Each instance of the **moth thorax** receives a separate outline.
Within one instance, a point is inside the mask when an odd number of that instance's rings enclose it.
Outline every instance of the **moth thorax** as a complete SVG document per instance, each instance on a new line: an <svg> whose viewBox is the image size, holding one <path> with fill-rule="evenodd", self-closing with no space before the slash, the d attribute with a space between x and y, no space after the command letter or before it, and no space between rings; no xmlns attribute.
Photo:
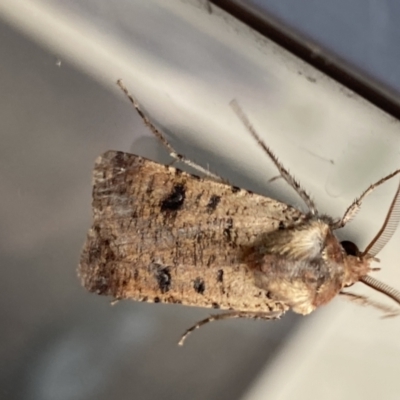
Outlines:
<svg viewBox="0 0 400 400"><path fill-rule="evenodd" d="M326 233L325 241L324 242L324 246L322 250L322 257L326 262L335 263L339 265L344 265L344 260L345 254L344 256L343 248L331 230L332 229L328 229Z"/></svg>

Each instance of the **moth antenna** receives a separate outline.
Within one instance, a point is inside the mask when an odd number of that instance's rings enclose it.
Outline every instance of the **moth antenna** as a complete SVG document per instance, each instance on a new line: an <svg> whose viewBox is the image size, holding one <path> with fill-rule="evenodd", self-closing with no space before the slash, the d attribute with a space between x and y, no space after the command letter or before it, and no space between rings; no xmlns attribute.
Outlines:
<svg viewBox="0 0 400 400"><path fill-rule="evenodd" d="M382 226L376 235L363 252L361 256L369 255L373 257L379 253L382 249L389 241L395 232L398 226L400 219L400 181L399 185L391 203L388 211L386 217Z"/></svg>
<svg viewBox="0 0 400 400"><path fill-rule="evenodd" d="M220 320L235 318L242 318L265 319L278 319L283 313L283 311L276 311L268 313L264 313L244 312L233 311L231 312L227 312L225 313L212 315L200 321L188 329L186 331L182 336L178 344L178 345L182 346L187 338L192 332L208 323Z"/></svg>
<svg viewBox="0 0 400 400"><path fill-rule="evenodd" d="M361 282L387 296L399 304L400 304L400 292L386 284L381 282L370 276L367 275L359 279Z"/></svg>
<svg viewBox="0 0 400 400"><path fill-rule="evenodd" d="M173 162L179 161L184 163L195 169L210 178L218 182L222 182L223 179L206 169L188 159L184 156L176 152L174 148L170 144L161 131L155 127L155 126L141 109L138 102L136 100L130 93L123 83L121 79L116 81L120 88L124 93L132 104L138 114L146 125L160 142L164 145L169 152L169 154L174 160Z"/></svg>
<svg viewBox="0 0 400 400"><path fill-rule="evenodd" d="M345 212L341 219L330 225L333 230L341 228L345 226L348 222L352 220L359 210L361 206L363 199L374 190L379 186L396 175L400 173L400 169L397 170L383 178L371 185L357 198L353 202L348 208Z"/></svg>
<svg viewBox="0 0 400 400"><path fill-rule="evenodd" d="M136 100L130 93L126 87L123 83L121 79L116 81L120 88L124 93L132 104L143 121L144 123L152 132L163 144L169 151L171 153L175 153L174 149L168 142L163 135L154 125L144 113L141 109L138 102Z"/></svg>
<svg viewBox="0 0 400 400"><path fill-rule="evenodd" d="M362 306L371 306L385 313L386 313L385 317L390 317L399 315L400 311L400 310L375 301L371 300L365 296L345 291L341 291L339 294L349 300Z"/></svg>
<svg viewBox="0 0 400 400"><path fill-rule="evenodd" d="M281 175L290 186L294 189L304 202L307 206L311 215L318 215L316 207L313 201L306 191L301 187L299 183L289 172L281 163L272 151L262 140L259 136L250 122L247 116L243 111L236 100L232 100L230 104L232 108L247 129L262 149L266 152L269 157L273 162Z"/></svg>

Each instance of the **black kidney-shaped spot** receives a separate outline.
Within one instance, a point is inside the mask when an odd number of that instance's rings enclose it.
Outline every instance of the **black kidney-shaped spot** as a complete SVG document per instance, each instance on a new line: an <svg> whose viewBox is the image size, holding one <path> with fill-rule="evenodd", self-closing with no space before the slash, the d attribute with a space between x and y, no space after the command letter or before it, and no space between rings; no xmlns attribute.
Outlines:
<svg viewBox="0 0 400 400"><path fill-rule="evenodd" d="M161 203L161 211L165 212L168 211L176 211L180 209L184 203L186 194L184 185L180 184L178 184L174 186L172 190Z"/></svg>
<svg viewBox="0 0 400 400"><path fill-rule="evenodd" d="M204 281L200 278L199 277L195 279L193 285L195 291L200 294L204 294L205 289L205 285Z"/></svg>

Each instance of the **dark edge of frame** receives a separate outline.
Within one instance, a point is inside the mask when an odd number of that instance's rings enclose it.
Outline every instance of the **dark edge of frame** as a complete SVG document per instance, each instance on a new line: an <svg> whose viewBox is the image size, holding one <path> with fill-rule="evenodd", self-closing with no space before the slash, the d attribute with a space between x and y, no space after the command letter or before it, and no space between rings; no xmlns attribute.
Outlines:
<svg viewBox="0 0 400 400"><path fill-rule="evenodd" d="M396 91L362 71L357 69L342 59L325 49L319 44L303 34L290 27L276 17L261 12L254 7L230 0L210 0L214 4L287 50L353 91L396 118L400 119L400 100L399 95Z"/></svg>

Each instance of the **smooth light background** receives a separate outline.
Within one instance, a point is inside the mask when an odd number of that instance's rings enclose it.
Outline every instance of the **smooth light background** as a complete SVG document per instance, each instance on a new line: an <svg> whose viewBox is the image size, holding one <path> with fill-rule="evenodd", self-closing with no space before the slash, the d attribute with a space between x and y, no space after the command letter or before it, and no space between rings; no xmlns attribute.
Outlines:
<svg viewBox="0 0 400 400"><path fill-rule="evenodd" d="M1 343L0 397L11 399L50 399L167 398L175 399L304 398L315 396L371 399L384 392L386 398L396 398L400 388L397 377L399 320L380 320L376 311L337 301L305 319L290 315L276 323L233 321L208 326L191 337L183 349L175 346L180 334L191 324L207 315L209 311L182 307L123 302L111 307L108 300L85 292L79 285L75 270L90 218L91 169L96 156L109 148L128 151L166 162L165 153L149 134L114 83L121 77L155 121L168 132L179 150L237 184L303 208L299 199L281 182L267 183L277 172L238 121L228 105L232 98L238 99L260 133L315 198L323 211L339 216L354 197L369 184L399 166L399 123L215 8L211 15L201 1L121 1L115 2L3 1L0 5L0 69L2 145L1 150L1 262L4 274L1 283ZM341 235L364 246L379 227L397 182L391 182L371 197L355 222ZM397 235L380 255L383 269L379 277L395 286L399 281ZM373 33L363 25L354 24L364 47ZM266 373L252 389L251 385L265 363ZM284 16L297 11L293 5L282 10ZM332 13L320 11L328 20Z"/></svg>

